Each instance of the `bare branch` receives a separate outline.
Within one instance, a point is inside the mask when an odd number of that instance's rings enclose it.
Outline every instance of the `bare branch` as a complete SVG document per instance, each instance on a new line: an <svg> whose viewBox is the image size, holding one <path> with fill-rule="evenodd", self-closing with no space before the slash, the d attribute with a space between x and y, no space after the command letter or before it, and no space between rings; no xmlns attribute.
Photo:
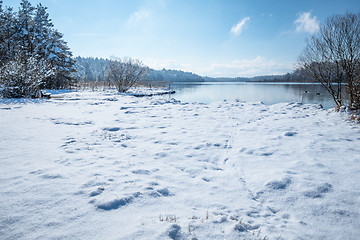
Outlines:
<svg viewBox="0 0 360 240"><path fill-rule="evenodd" d="M111 60L106 71L105 75L108 82L114 84L119 92L125 92L127 91L148 74L148 68L144 66L140 60L134 60L130 58L123 61L119 60Z"/></svg>
<svg viewBox="0 0 360 240"><path fill-rule="evenodd" d="M338 108L343 105L345 99L343 99L344 93L349 104L349 107L353 109L360 109L359 79L360 67L360 14L354 14L348 13L345 15L336 15L329 17L324 25L320 27L320 31L309 38L306 43L306 47L299 59L299 66L305 71L309 77L314 79L321 83L328 91L332 96ZM344 86L347 91L344 91Z"/></svg>

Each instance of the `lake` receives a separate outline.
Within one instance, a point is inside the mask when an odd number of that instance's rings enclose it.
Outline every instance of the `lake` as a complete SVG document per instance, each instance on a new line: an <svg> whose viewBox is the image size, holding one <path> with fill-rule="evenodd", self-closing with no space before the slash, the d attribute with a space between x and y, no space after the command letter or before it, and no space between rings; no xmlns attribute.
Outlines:
<svg viewBox="0 0 360 240"><path fill-rule="evenodd" d="M252 102L262 102L268 105L284 102L298 102L316 104L320 104L325 108L330 108L335 107L335 105L330 94L319 84L291 83L260 83L238 82L191 82L181 83L175 82L171 84L171 88L177 92L171 97L184 102L188 102L209 103L226 99L227 100L233 100L237 99L241 101Z"/></svg>

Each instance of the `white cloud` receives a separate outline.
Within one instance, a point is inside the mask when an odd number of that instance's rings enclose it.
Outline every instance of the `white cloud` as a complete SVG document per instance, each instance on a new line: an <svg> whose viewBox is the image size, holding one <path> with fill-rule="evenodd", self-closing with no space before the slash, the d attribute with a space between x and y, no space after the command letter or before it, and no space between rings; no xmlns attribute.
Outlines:
<svg viewBox="0 0 360 240"><path fill-rule="evenodd" d="M235 60L226 62L220 62L209 64L204 63L202 64L190 64L182 62L176 59L143 59L144 64L154 69L161 70L162 68L169 69L181 70L198 74L202 76L217 77L249 77L267 75L277 75L284 74L291 71L295 65L292 63L282 63L267 59L261 56L257 56L256 58L250 59Z"/></svg>
<svg viewBox="0 0 360 240"><path fill-rule="evenodd" d="M319 29L319 23L316 16L311 17L311 11L307 12L306 12L299 14L298 13L298 17L295 21L296 26L297 24L296 31L299 32L306 32L312 34L318 31Z"/></svg>
<svg viewBox="0 0 360 240"><path fill-rule="evenodd" d="M280 63L273 60L269 60L261 56L257 56L256 58L252 59L233 60L233 61L226 63L218 63L212 64L207 74L210 76L218 76L241 77L248 77L266 75L272 75L283 74L287 72L291 71L293 63ZM216 74L220 72L222 74Z"/></svg>
<svg viewBox="0 0 360 240"><path fill-rule="evenodd" d="M232 26L232 27L230 32L236 36L239 36L241 33L245 25L249 20L250 22L250 17L246 17L244 18L237 23L236 25Z"/></svg>
<svg viewBox="0 0 360 240"><path fill-rule="evenodd" d="M180 60L172 59L160 59L162 60L156 59L144 59L144 63L150 67L154 69L160 70L164 68L166 69L170 69L188 71L193 71L190 64L186 64L179 61Z"/></svg>
<svg viewBox="0 0 360 240"><path fill-rule="evenodd" d="M143 22L151 16L151 12L147 10L140 10L135 12L129 17L128 22L131 24L136 25L142 22Z"/></svg>

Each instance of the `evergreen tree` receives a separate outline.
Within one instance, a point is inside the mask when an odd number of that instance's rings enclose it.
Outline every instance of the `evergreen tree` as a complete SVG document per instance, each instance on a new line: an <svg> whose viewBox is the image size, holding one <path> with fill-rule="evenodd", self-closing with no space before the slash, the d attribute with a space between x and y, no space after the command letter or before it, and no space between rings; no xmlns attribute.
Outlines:
<svg viewBox="0 0 360 240"><path fill-rule="evenodd" d="M47 51L48 51L46 57L49 62L54 69L56 69L56 73L54 77L48 78L45 85L46 88L64 88L73 86L75 83L72 77L72 73L76 71L74 67L75 62L72 58L72 54L65 41L62 39L63 35L55 29L51 34L50 38L48 42Z"/></svg>
<svg viewBox="0 0 360 240"><path fill-rule="evenodd" d="M7 8L3 11L1 4L0 17L0 66L1 66L14 57L15 53L15 46L16 46L14 41L15 27L16 20L12 8Z"/></svg>
<svg viewBox="0 0 360 240"><path fill-rule="evenodd" d="M34 97L38 96L40 87L55 88L64 88L74 85L73 73L75 72L74 66L75 62L72 58L72 54L66 43L63 39L63 35L59 31L55 30L47 11L40 3L35 9L31 4L29 0L21 0L19 11L15 14L10 7L3 10L3 1L0 0L0 91L3 87L3 95L9 97Z"/></svg>
<svg viewBox="0 0 360 240"><path fill-rule="evenodd" d="M41 4L38 4L36 9L36 13L34 19L34 42L36 46L35 50L40 57L43 58L47 58L50 52L49 47L51 46L47 43L49 43L53 29L54 26L49 18L49 16L47 12L46 11L47 8L42 6Z"/></svg>
<svg viewBox="0 0 360 240"><path fill-rule="evenodd" d="M31 3L27 0L22 0L20 4L21 6L19 9L16 24L15 34L14 36L16 44L16 51L22 56L20 60L26 62L27 58L31 56L35 50L34 31L34 12L35 8L31 6Z"/></svg>
<svg viewBox="0 0 360 240"><path fill-rule="evenodd" d="M5 25L4 18L4 14L2 6L3 2L4 1L0 0L0 66L4 61L4 59L6 55L5 46L4 26Z"/></svg>

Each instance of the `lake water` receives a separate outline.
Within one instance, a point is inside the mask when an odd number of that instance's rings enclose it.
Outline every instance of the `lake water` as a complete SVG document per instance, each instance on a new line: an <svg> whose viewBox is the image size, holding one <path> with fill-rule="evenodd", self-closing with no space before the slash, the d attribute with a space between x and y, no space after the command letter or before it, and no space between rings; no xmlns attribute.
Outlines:
<svg viewBox="0 0 360 240"><path fill-rule="evenodd" d="M254 102L262 102L268 105L284 102L298 102L316 104L320 104L325 108L331 108L335 106L330 94L319 84L280 83L259 83L229 82L192 82L188 83L172 83L171 88L177 92L171 97L184 102L188 102L209 103L226 99L227 100L233 100L237 99L241 101Z"/></svg>

